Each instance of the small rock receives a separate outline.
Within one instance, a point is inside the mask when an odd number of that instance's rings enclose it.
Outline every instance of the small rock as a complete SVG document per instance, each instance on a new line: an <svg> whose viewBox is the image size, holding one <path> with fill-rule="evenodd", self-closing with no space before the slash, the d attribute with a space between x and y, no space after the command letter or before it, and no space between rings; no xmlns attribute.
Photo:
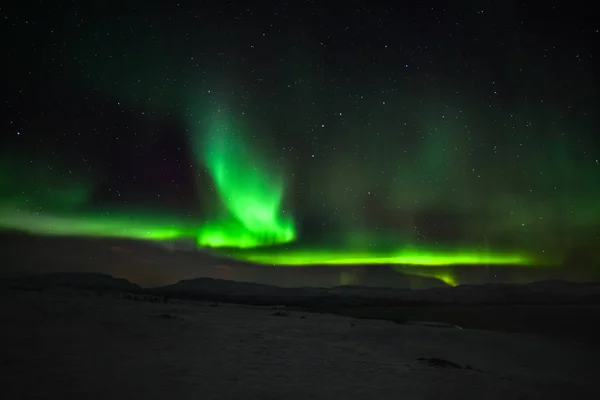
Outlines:
<svg viewBox="0 0 600 400"><path fill-rule="evenodd" d="M417 360L422 361L427 361L427 362L429 366L445 368L462 369L464 368L460 365L451 361L435 357L426 359L422 357Z"/></svg>

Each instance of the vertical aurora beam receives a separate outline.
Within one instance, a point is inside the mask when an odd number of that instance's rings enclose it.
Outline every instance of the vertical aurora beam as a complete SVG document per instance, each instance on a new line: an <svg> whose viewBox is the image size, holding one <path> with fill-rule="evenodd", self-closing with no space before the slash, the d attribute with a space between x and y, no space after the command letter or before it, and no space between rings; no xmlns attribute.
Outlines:
<svg viewBox="0 0 600 400"><path fill-rule="evenodd" d="M194 140L196 155L208 170L215 184L225 213L221 218L203 225L199 230L197 239L199 246L218 247L234 247L245 248L289 242L295 239L295 232L293 222L285 218L281 209L284 186L282 180L253 150L249 144L244 141L239 123L231 116L221 110L211 116L206 135L195 135Z"/></svg>

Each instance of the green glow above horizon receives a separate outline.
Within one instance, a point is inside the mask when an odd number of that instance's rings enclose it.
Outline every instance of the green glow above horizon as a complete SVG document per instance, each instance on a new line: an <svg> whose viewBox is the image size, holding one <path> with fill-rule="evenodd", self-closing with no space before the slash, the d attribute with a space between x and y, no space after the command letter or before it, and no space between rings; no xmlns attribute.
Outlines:
<svg viewBox="0 0 600 400"><path fill-rule="evenodd" d="M264 249L260 251L250 250L229 254L234 258L252 263L280 267L299 267L322 266L339 267L374 265L390 266L397 272L428 278L435 278L451 286L457 286L460 282L450 267L457 266L485 266L496 265L518 267L534 267L536 260L524 254L508 252L495 252L472 250L451 250L411 247L392 251L379 251L375 250L357 251L350 248L326 249L319 250L307 248L303 249L283 250Z"/></svg>
<svg viewBox="0 0 600 400"><path fill-rule="evenodd" d="M450 251L415 248L385 252L375 251L355 251L341 248L341 249L324 250L304 249L298 250L257 252L253 251L234 253L234 257L255 263L270 265L302 266L319 265L414 265L433 267L457 265L506 265L525 266L534 264L533 259L521 254L500 252L496 253L477 251Z"/></svg>
<svg viewBox="0 0 600 400"><path fill-rule="evenodd" d="M450 286L454 287L459 285L460 283L455 275L451 270L447 269L437 268L426 271L412 269L414 270L407 271L394 265L394 270L401 273L418 276L426 278L432 278L437 279L445 283Z"/></svg>
<svg viewBox="0 0 600 400"><path fill-rule="evenodd" d="M510 252L495 252L476 250L455 250L412 247L390 251L383 251L373 250L357 251L350 248L326 249L321 250L308 248L300 249L281 250L265 249L261 251L250 250L243 252L233 252L232 257L241 260L264 265L292 267L329 266L356 266L375 265L390 266L398 272L428 278L435 278L451 286L457 286L460 282L450 268L454 266L485 266L496 265L518 267L535 267L536 260L525 254Z"/></svg>
<svg viewBox="0 0 600 400"><path fill-rule="evenodd" d="M236 248L222 251L217 249L219 253L237 260L276 267L345 266L383 265L389 266L402 273L441 280L452 287L460 284L450 267L457 265L470 265L474 266L497 265L520 267L530 267L535 265L535 261L530 257L516 253L467 250L458 251L450 250L412 247L393 251L356 251L349 247L325 249L304 248L285 250L276 249L272 247L254 247L261 244L253 232L245 236L246 232L241 229L237 235L231 235L226 226L222 224L213 229L210 225L200 225L200 233L214 235L211 239L212 247L227 247L229 238L234 236ZM158 217L151 214L128 215L120 213L85 214L75 215L48 215L32 212L0 209L0 228L17 230L47 236L76 236L106 238L122 238L149 241L169 241L183 239L197 241L198 224L175 217ZM220 232L225 232L221 242L218 241Z"/></svg>
<svg viewBox="0 0 600 400"><path fill-rule="evenodd" d="M374 265L390 267L398 272L439 280L453 286L460 284L452 266L485 266L496 265L528 268L549 263L526 252L501 250L492 246L478 247L477 234L459 244L457 238L443 247L432 246L433 242L422 241L406 226L374 234L368 228L368 224L342 227L337 234L318 244L308 244L297 234L292 216L284 211L284 178L268 159L255 150L261 143L249 143L249 135L243 135L242 124L225 111L210 115L208 125L195 124L200 128L192 135L193 152L196 158L195 173L207 169L215 188L205 183L198 190L197 201L218 199L219 210L207 210L206 219L167 213L163 210L144 210L138 205L129 204L127 209L100 210L94 201L93 191L96 180L93 175L72 176L59 168L49 168L47 162L22 162L26 159L4 160L0 173L0 187L2 194L0 205L0 229L14 229L39 235L132 239L157 242L184 240L194 243L200 248L214 248L216 252L236 260L282 268L320 266L340 267ZM401 203L398 209L404 209L407 214L418 214L418 210ZM348 222L352 220L351 208L345 211ZM23 179L15 170L23 171L29 179ZM331 238L342 238L337 248ZM351 207L357 202L354 197L347 201ZM524 245L518 244L517 249L529 249ZM283 250L283 244L290 244L289 248ZM346 280L350 282L354 279L347 275Z"/></svg>
<svg viewBox="0 0 600 400"><path fill-rule="evenodd" d="M107 213L92 213L72 215L60 215L5 209L0 211L0 228L17 230L29 233L50 236L83 236L105 238L121 238L156 241L172 240L192 235L194 231L194 226L174 218L168 219L150 215L130 215Z"/></svg>
<svg viewBox="0 0 600 400"><path fill-rule="evenodd" d="M225 215L204 225L199 229L197 239L199 246L216 247L230 247L245 248L284 243L294 240L296 236L293 221L283 217L282 204L284 187L282 178L277 176L253 151L252 147L244 141L239 127L235 120L224 112L219 112L212 116L208 130L202 139L195 137L196 154L206 166L214 181Z"/></svg>

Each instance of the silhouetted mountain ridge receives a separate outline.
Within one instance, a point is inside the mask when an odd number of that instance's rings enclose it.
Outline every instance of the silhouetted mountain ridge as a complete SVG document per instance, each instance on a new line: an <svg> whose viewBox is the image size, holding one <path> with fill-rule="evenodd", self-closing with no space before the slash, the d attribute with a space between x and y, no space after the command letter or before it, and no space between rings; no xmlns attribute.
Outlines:
<svg viewBox="0 0 600 400"><path fill-rule="evenodd" d="M96 290L119 291L124 292L137 292L142 291L141 287L123 278L116 278L107 274L95 273L80 273L56 272L45 274L10 273L0 277L0 287L18 288L19 285L34 288L45 289L62 287L66 288Z"/></svg>
<svg viewBox="0 0 600 400"><path fill-rule="evenodd" d="M355 286L340 286L332 288L285 288L265 284L208 278L187 279L174 284L155 288L145 289L122 278L115 278L107 274L91 273L65 273L33 274L7 274L0 278L0 287L17 289L24 288L43 290L62 287L76 289L135 293L187 299L216 301L258 305L276 305L318 307L330 305L341 306L397 306L420 305L495 305L528 304L600 304L600 283L579 283L559 281L543 281L520 285L506 284L464 285L454 287L445 287L416 290L404 290Z"/></svg>

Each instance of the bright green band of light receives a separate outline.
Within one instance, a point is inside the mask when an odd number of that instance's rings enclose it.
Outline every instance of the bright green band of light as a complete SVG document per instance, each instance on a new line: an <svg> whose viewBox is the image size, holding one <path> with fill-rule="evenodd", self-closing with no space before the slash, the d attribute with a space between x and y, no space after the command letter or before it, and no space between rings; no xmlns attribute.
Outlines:
<svg viewBox="0 0 600 400"><path fill-rule="evenodd" d="M432 266L467 265L532 265L532 260L524 255L470 251L445 251L410 249L391 252L358 252L341 249L328 251L308 250L277 252L254 252L254 251L238 253L238 257L247 261L262 264L297 266L320 265L409 265Z"/></svg>

